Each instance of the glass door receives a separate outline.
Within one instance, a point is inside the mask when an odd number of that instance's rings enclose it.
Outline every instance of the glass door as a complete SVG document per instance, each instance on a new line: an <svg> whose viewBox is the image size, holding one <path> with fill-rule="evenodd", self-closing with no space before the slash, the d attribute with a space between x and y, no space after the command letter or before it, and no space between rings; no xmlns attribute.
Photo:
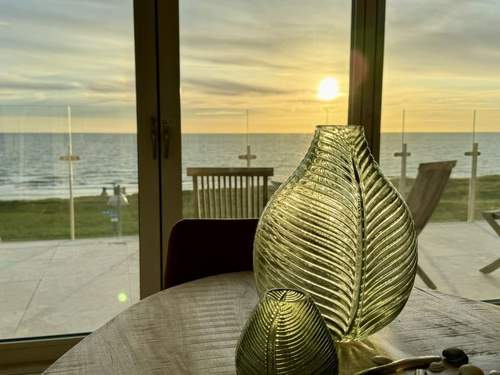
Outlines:
<svg viewBox="0 0 500 375"><path fill-rule="evenodd" d="M139 299L138 172L134 53L133 2L53 1L17 1L1 0L0 9L0 164L0 340L72 334L93 331Z"/></svg>
<svg viewBox="0 0 500 375"><path fill-rule="evenodd" d="M497 34L500 17L500 5L480 2L455 2L451 7L447 2L399 0L388 0L387 4L386 43L382 116L381 164L385 172L406 197L418 184L419 174L426 167L442 168L444 162L451 161L453 165L451 175L429 220L419 237L419 263L431 282L417 276L417 286L434 287L441 291L478 300L492 300L500 297L500 276L498 254L500 239L496 230L500 201L500 113L498 106L500 95L500 75L497 67L500 62L500 40L490 37ZM441 179L435 179L425 190L432 191Z"/></svg>

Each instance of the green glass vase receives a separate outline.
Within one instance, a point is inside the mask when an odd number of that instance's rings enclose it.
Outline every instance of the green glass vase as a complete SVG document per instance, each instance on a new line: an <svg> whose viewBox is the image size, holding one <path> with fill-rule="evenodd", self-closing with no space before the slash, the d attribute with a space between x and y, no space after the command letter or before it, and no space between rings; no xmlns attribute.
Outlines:
<svg viewBox="0 0 500 375"><path fill-rule="evenodd" d="M311 299L299 291L283 289L274 289L264 294L259 303L247 322L239 341L236 351L236 367L238 375L338 375L338 363L335 343L330 334L319 311Z"/></svg>
<svg viewBox="0 0 500 375"><path fill-rule="evenodd" d="M300 165L286 182L281 186L268 203L260 219L254 242L254 270L257 289L260 294L272 288L287 288L301 290L310 295L320 310L331 333L336 339L345 341L365 337L382 328L393 320L403 308L409 296L415 278L417 261L417 238L411 213L400 194L384 176L370 152L361 126L331 126L317 126L311 146Z"/></svg>

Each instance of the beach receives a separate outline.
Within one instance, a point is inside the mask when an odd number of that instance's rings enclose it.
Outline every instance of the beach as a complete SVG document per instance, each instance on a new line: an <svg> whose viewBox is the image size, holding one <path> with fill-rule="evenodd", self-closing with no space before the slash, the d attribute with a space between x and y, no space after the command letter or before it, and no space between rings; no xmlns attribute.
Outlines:
<svg viewBox="0 0 500 375"><path fill-rule="evenodd" d="M69 214L68 163L58 159L67 153L67 134L0 134L0 237L3 242L16 241L66 239L70 237ZM107 194L113 194L113 184L119 184L124 189L129 203L120 210L121 235L138 235L138 189L136 136L132 134L73 134L73 153L81 159L74 162L75 230L76 238L91 238L117 236L116 211L101 194L104 187ZM196 166L217 167L244 166L246 162L237 158L246 149L247 139L257 159L252 162L252 166L273 167L275 172L272 178L274 188L285 181L301 161L309 146L312 134L252 134L248 136L241 134L184 134L183 139L183 217L194 217L191 178L185 175L186 168ZM409 133L405 137L411 155L408 159L407 191L411 188L419 163L440 160L458 160L451 178L431 221L436 222L457 222L466 220L471 159L463 154L470 149L470 134L460 133L449 134L439 133ZM478 163L478 172L476 206L476 219L481 219L481 211L500 208L500 133L480 133L475 136L481 152ZM401 159L392 155L401 149L401 134L383 133L381 141L380 165L384 174L398 187Z"/></svg>

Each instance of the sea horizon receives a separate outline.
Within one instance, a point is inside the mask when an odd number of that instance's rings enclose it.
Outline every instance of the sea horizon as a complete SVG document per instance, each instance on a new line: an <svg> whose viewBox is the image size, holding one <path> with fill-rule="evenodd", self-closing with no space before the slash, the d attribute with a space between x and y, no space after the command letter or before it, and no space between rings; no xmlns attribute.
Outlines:
<svg viewBox="0 0 500 375"><path fill-rule="evenodd" d="M68 196L68 163L60 160L68 151L68 133L16 133L0 133L0 200L18 200L53 198L64 198ZM135 133L72 133L73 154L79 156L80 160L74 162L74 196L94 196L99 194L104 187L110 190L114 182L126 188L128 193L134 193L138 191L137 137ZM185 173L187 167L245 167L247 162L237 157L246 153L247 133L182 133L182 190L192 190L192 180ZM464 155L472 146L472 133L437 133L411 132L404 135L411 156L407 160L407 177L415 177L419 164L424 162L448 160L458 160L451 178L468 178L471 173L471 158ZM299 164L310 144L312 133L249 133L248 138L252 154L258 155L251 166L274 168L273 181L283 182ZM478 160L478 176L500 175L500 132L478 132L475 136L481 155ZM393 154L401 150L401 133L387 132L381 135L380 165L385 175L392 178L400 177L401 159Z"/></svg>

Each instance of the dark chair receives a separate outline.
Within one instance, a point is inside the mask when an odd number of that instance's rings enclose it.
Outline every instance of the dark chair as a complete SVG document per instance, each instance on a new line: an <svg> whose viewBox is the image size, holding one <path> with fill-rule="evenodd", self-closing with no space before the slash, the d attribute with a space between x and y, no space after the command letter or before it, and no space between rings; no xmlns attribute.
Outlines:
<svg viewBox="0 0 500 375"><path fill-rule="evenodd" d="M171 232L168 248L164 287L167 288L193 280L223 273L246 271L253 271L253 243L258 219L184 219L175 224Z"/></svg>
<svg viewBox="0 0 500 375"><path fill-rule="evenodd" d="M456 166L456 161L439 161L441 162L420 163L417 176L413 186L406 200L414 219L417 235L421 233L427 223L430 219L441 198L450 177L452 170ZM419 265L417 267L417 273L428 287L432 289L437 289L434 283Z"/></svg>
<svg viewBox="0 0 500 375"><path fill-rule="evenodd" d="M178 222L172 229L168 245L167 262L165 273L165 288L208 276L231 272L249 271L253 270L253 243L258 220L254 219L185 219ZM418 233L420 233L431 216L440 199L456 161L420 164L417 178L407 200L410 209L413 213ZM416 271L428 286L435 289L435 285L419 266Z"/></svg>

